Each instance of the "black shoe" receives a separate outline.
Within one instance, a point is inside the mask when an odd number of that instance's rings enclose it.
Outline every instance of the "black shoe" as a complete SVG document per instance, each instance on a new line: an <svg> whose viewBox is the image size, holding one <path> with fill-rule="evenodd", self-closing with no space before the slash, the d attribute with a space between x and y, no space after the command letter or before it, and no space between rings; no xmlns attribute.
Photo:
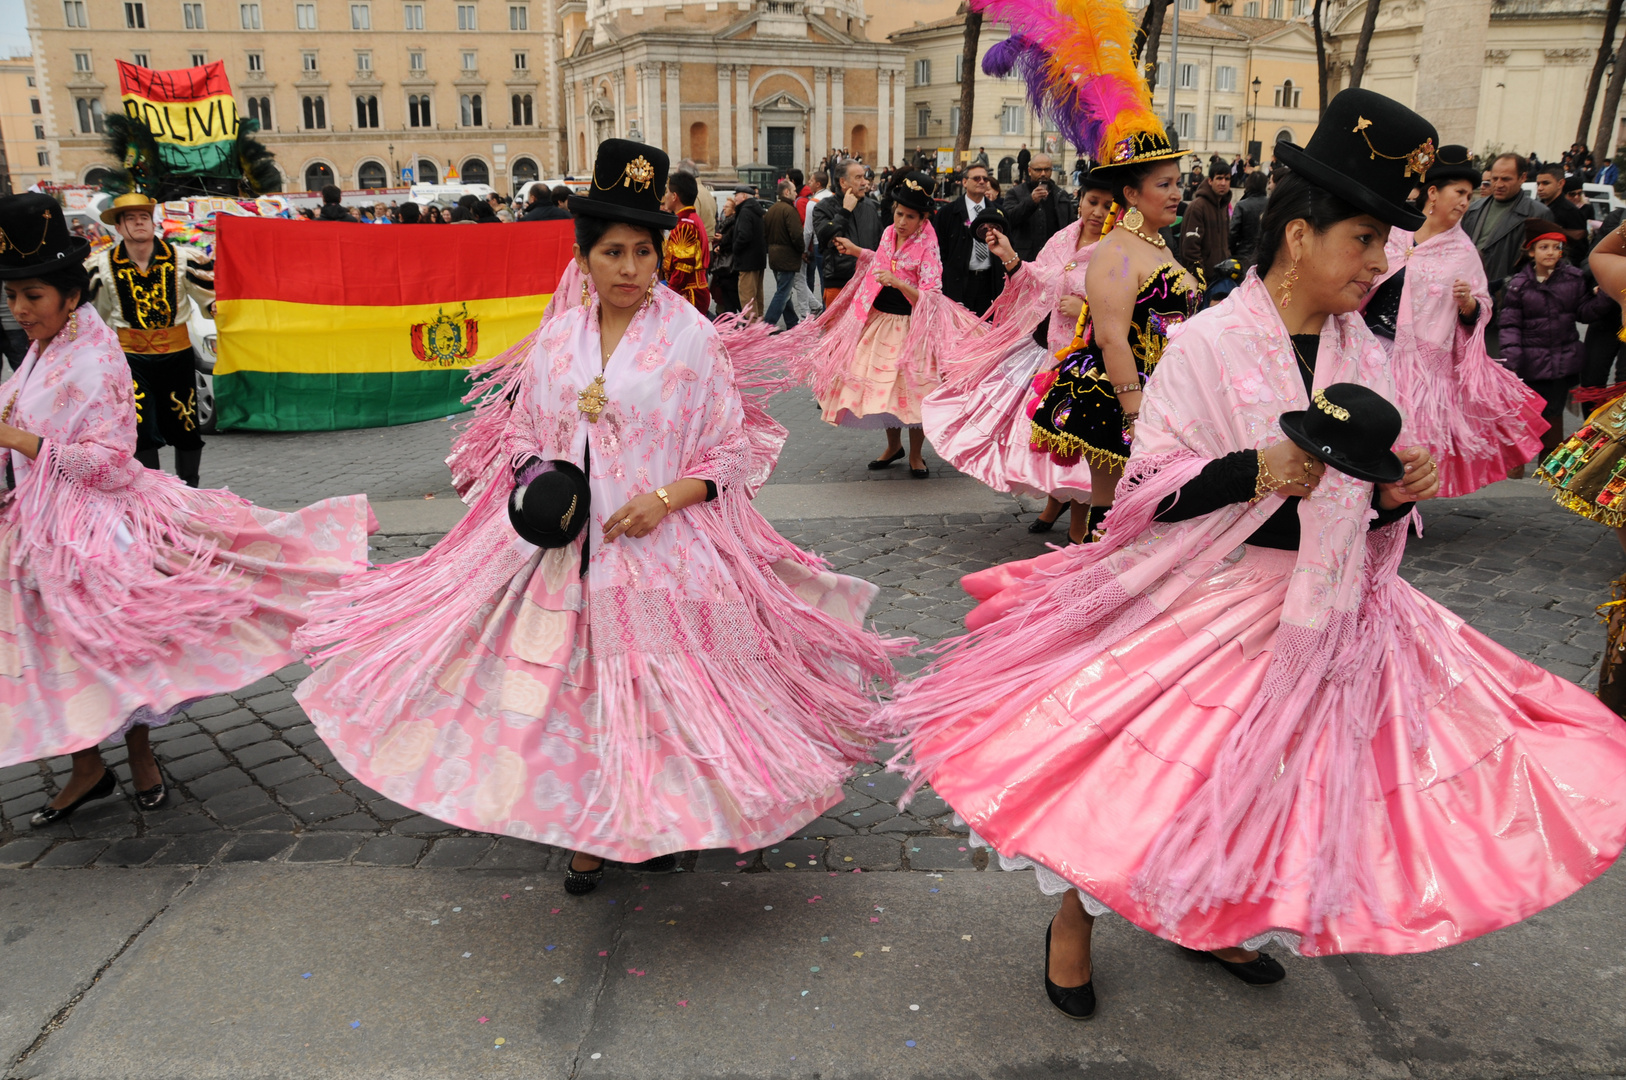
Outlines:
<svg viewBox="0 0 1626 1080"><path fill-rule="evenodd" d="M62 808L54 808L48 805L32 816L30 820L31 827L39 829L70 817L79 807L88 802L105 798L113 794L116 789L116 780L112 769L104 769L103 775L91 788L72 803Z"/></svg>
<svg viewBox="0 0 1626 1080"><path fill-rule="evenodd" d="M601 882L604 872L604 865L602 861L599 866L591 870L579 871L568 864L564 880L565 891L572 895L584 895L593 891Z"/></svg>
<svg viewBox="0 0 1626 1080"><path fill-rule="evenodd" d="M1054 1007L1072 1020L1087 1020L1093 1016L1096 1006L1093 978L1081 986L1069 988L1059 987L1050 980L1048 975L1051 944L1051 927L1046 925L1044 985L1047 996Z"/></svg>
<svg viewBox="0 0 1626 1080"><path fill-rule="evenodd" d="M159 783L153 787L145 790L135 792L134 800L138 808L143 812L153 812L161 809L169 804L169 792L161 774Z"/></svg>
<svg viewBox="0 0 1626 1080"><path fill-rule="evenodd" d="M678 861L678 854L672 853L655 857L633 865L627 868L638 872L655 873L668 873L676 870Z"/></svg>
<svg viewBox="0 0 1626 1080"><path fill-rule="evenodd" d="M1245 962L1226 961L1209 952L1189 949L1182 946L1182 950L1193 959L1215 962L1242 982L1255 986L1265 986L1277 983L1285 979L1286 973L1281 964L1266 953L1260 952L1255 959Z"/></svg>
<svg viewBox="0 0 1626 1080"><path fill-rule="evenodd" d="M1068 504L1064 503L1056 518L1049 520L1043 519L1042 515L1029 525L1027 531L1031 534L1042 534L1050 532L1063 514L1068 513Z"/></svg>
<svg viewBox="0 0 1626 1080"><path fill-rule="evenodd" d="M198 450L176 450L176 473L189 487L196 488L200 487L200 471L202 451Z"/></svg>
<svg viewBox="0 0 1626 1080"><path fill-rule="evenodd" d="M890 468L895 462L901 459L905 456L905 450L900 447L896 452L882 459L873 459L868 462L868 468L873 471L877 471Z"/></svg>
<svg viewBox="0 0 1626 1080"><path fill-rule="evenodd" d="M930 479L930 472L929 468L922 468L918 469L911 467L910 474L913 479Z"/></svg>

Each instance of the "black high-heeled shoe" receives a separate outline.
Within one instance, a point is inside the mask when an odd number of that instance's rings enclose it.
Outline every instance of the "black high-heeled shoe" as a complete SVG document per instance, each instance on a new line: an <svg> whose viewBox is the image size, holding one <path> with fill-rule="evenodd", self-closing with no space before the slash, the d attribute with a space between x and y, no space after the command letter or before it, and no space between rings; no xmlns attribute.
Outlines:
<svg viewBox="0 0 1626 1080"><path fill-rule="evenodd" d="M1286 973L1281 963L1262 951L1252 961L1240 962L1227 961L1210 952L1191 949L1181 946L1183 952L1193 959L1216 963L1239 980L1252 986L1265 986L1277 983L1285 979Z"/></svg>
<svg viewBox="0 0 1626 1080"><path fill-rule="evenodd" d="M116 791L116 779L112 770L104 768L103 776L86 792L66 807L54 808L48 805L33 815L30 820L31 827L38 829L68 818L80 807L88 802L111 796Z"/></svg>
<svg viewBox="0 0 1626 1080"><path fill-rule="evenodd" d="M572 895L585 895L595 890L603 878L605 862L601 861L599 866L591 870L580 871L567 864L564 882L565 891ZM575 859L572 854L572 864Z"/></svg>
<svg viewBox="0 0 1626 1080"><path fill-rule="evenodd" d="M663 854L628 867L633 871L649 873L666 873L674 871L677 867L678 857L676 853Z"/></svg>
<svg viewBox="0 0 1626 1080"><path fill-rule="evenodd" d="M905 456L905 450L900 447L896 452L882 459L873 459L868 462L868 469L876 471L888 469L896 462Z"/></svg>
<svg viewBox="0 0 1626 1080"><path fill-rule="evenodd" d="M138 808L143 812L154 812L167 806L169 802L169 790L160 772L160 779L158 784L151 788L135 792L133 798Z"/></svg>
<svg viewBox="0 0 1626 1080"><path fill-rule="evenodd" d="M909 471L912 478L921 480L930 478L930 472L929 468L915 468L911 467Z"/></svg>
<svg viewBox="0 0 1626 1080"><path fill-rule="evenodd" d="M1031 534L1040 534L1049 533L1059 521L1062 515L1068 513L1069 504L1064 503L1054 519L1046 520L1041 516L1029 524L1027 531Z"/></svg>
<svg viewBox="0 0 1626 1080"><path fill-rule="evenodd" d="M1093 985L1093 978L1081 986L1068 988L1060 987L1051 981L1048 974L1051 945L1052 926L1046 925L1044 987L1051 1004L1069 1018L1075 1020L1087 1020L1093 1016L1096 1006L1096 1001Z"/></svg>

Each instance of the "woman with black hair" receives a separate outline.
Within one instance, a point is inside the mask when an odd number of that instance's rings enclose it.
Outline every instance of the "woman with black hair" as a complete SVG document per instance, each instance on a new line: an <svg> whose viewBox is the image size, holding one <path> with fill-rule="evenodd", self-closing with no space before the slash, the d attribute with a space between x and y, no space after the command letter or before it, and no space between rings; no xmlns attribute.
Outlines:
<svg viewBox="0 0 1626 1080"><path fill-rule="evenodd" d="M330 599L302 639L323 661L296 694L339 761L357 778L403 804L460 827L514 836L571 849L564 888L575 895L595 889L607 860L669 870L684 849L726 847L751 850L787 836L842 800L842 782L874 743L871 692L890 681L896 646L861 627L876 587L829 571L819 559L786 543L751 506L764 451L749 432L735 364L713 323L658 279L662 234L677 221L659 206L667 187L668 158L655 147L613 138L600 144L590 194L572 198L582 302L546 317L536 334L482 372L475 421L500 420L501 445L463 497L471 505L464 521L426 555L363 575Z"/></svg>
<svg viewBox="0 0 1626 1080"><path fill-rule="evenodd" d="M1384 268L1388 228L1422 224L1403 197L1433 160L1435 130L1419 115L1368 90L1350 89L1334 97L1309 144L1275 149L1293 173L1276 187L1262 221L1257 270L1224 301L1185 323L1150 383L1113 522L1101 541L968 576L971 630L882 714L907 734L914 776L931 784L1007 868L1034 867L1040 888L1063 899L1046 935L1045 993L1064 1015L1083 1020L1096 1008L1090 943L1094 919L1111 910L1251 986L1281 981L1285 967L1258 949L1270 940L1303 955L1424 952L1486 934L1550 906L1606 871L1626 843L1626 804L1613 795L1626 768L1626 728L1593 695L1514 656L1408 585L1397 573L1413 505L1437 494L1436 464L1395 408L1391 362L1356 310Z"/></svg>

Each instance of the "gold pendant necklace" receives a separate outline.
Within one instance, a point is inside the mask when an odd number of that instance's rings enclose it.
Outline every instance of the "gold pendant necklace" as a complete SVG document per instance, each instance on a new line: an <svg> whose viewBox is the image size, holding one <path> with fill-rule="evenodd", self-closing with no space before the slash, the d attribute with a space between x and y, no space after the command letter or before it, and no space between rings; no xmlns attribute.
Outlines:
<svg viewBox="0 0 1626 1080"><path fill-rule="evenodd" d="M596 423L608 402L604 389L604 375L601 373L593 379L587 387L579 392L577 406L579 411L592 423Z"/></svg>

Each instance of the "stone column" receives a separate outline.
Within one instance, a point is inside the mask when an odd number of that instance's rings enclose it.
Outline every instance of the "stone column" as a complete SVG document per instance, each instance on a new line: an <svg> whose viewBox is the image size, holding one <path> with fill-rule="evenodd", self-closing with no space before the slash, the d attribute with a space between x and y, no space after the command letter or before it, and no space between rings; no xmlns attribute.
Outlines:
<svg viewBox="0 0 1626 1080"><path fill-rule="evenodd" d="M810 149L816 163L824 160L824 156L832 145L828 135L828 125L826 111L829 69L822 67L815 67L812 72L814 96L812 106L811 132L809 137Z"/></svg>
<svg viewBox="0 0 1626 1080"><path fill-rule="evenodd" d="M687 156L681 114L681 64L668 62L665 66L666 149L671 159L675 161Z"/></svg>
<svg viewBox="0 0 1626 1080"><path fill-rule="evenodd" d="M577 163L584 172L591 172L595 161L600 140L597 126L590 114L591 103L596 100L596 89L591 78L582 80L581 86L583 97L583 120L585 127L587 149L586 160Z"/></svg>
<svg viewBox="0 0 1626 1080"><path fill-rule="evenodd" d="M714 135L716 142L716 164L719 169L732 168L736 163L733 146L732 131L732 65L718 64L717 69L717 99L718 109Z"/></svg>
<svg viewBox="0 0 1626 1080"><path fill-rule="evenodd" d="M887 164L887 151L891 144L891 112L890 108L892 73L890 69L880 69L876 71L877 81L877 94L876 98L877 118L875 141L875 166L879 169Z"/></svg>
<svg viewBox="0 0 1626 1080"><path fill-rule="evenodd" d="M643 141L652 145L660 145L662 138L662 121L660 75L660 64L646 62L635 66L638 85L638 104L639 126Z"/></svg>
<svg viewBox="0 0 1626 1080"><path fill-rule="evenodd" d="M626 90L626 73L624 68L619 68L611 73L612 82L613 104L615 111L614 131L617 138L626 138L628 129Z"/></svg>
<svg viewBox="0 0 1626 1080"><path fill-rule="evenodd" d="M754 114L750 92L750 68L747 64L734 67L736 110L735 120L736 152L738 162L742 164L754 162L757 158L754 127Z"/></svg>
<svg viewBox="0 0 1626 1080"><path fill-rule="evenodd" d="M564 113L566 146L562 159L561 175L574 173L575 164L577 121L576 96L576 85L567 81L564 85L563 109Z"/></svg>
<svg viewBox="0 0 1626 1080"><path fill-rule="evenodd" d="M1484 0L1431 0L1423 6L1423 20L1417 52L1429 62L1418 66L1415 110L1434 122L1442 144L1476 145L1476 127L1491 8ZM1382 148L1377 131L1371 131L1375 144ZM1384 151L1407 154L1410 147Z"/></svg>
<svg viewBox="0 0 1626 1080"><path fill-rule="evenodd" d="M833 145L839 148L848 146L848 136L844 113L844 68L836 67L830 70L831 86L831 140Z"/></svg>
<svg viewBox="0 0 1626 1080"><path fill-rule="evenodd" d="M903 71L895 68L892 73L892 113L890 125L892 132L892 140L888 161L902 164L905 156L904 144L905 88Z"/></svg>

